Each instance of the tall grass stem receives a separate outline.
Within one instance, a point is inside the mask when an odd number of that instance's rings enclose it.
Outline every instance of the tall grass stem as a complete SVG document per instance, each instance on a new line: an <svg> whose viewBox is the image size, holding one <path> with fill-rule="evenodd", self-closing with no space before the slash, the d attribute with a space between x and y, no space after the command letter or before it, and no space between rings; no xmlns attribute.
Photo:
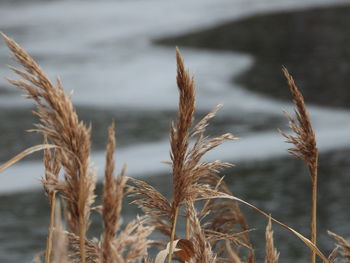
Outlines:
<svg viewBox="0 0 350 263"><path fill-rule="evenodd" d="M177 221L179 210L179 206L177 206L175 210L174 218L172 228L170 240L170 245L168 259L168 263L170 263L172 262L173 246L176 230Z"/></svg>
<svg viewBox="0 0 350 263"><path fill-rule="evenodd" d="M318 184L317 179L318 179L317 175L318 165L318 152L316 152L315 161L314 165L310 167L311 178L312 188L312 205L311 226L311 241L316 247L317 241L317 192ZM312 251L311 256L311 263L315 263L316 261L316 255L314 251Z"/></svg>
<svg viewBox="0 0 350 263"><path fill-rule="evenodd" d="M45 263L50 263L51 259L52 245L52 239L54 230L56 203L56 192L54 191L52 192L51 192L49 197L50 205L50 218L49 233L48 233L46 249L45 254Z"/></svg>

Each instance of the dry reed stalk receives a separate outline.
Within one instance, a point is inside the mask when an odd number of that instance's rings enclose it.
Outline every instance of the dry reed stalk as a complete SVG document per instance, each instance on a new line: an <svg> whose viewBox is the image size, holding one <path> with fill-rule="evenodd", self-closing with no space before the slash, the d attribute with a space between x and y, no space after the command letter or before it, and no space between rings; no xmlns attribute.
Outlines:
<svg viewBox="0 0 350 263"><path fill-rule="evenodd" d="M272 229L271 218L269 218L268 224L266 228L265 236L266 242L266 249L265 247L266 256L265 263L278 263L279 255L279 254L277 250L274 245L273 233Z"/></svg>
<svg viewBox="0 0 350 263"><path fill-rule="evenodd" d="M342 255L346 263L350 263L350 242L347 241L342 237L336 234L329 231L328 230L328 234L332 237L337 241L338 245L341 249Z"/></svg>
<svg viewBox="0 0 350 263"><path fill-rule="evenodd" d="M51 261L52 243L52 239L54 231L54 221L56 206L56 193L55 191L51 193L50 193L49 197L50 203L50 217L49 232L48 234L46 247L45 254L45 263L50 263Z"/></svg>
<svg viewBox="0 0 350 263"><path fill-rule="evenodd" d="M66 200L68 214L67 221L69 228L75 233L79 234L81 242L80 246L81 254L81 262L85 263L85 251L84 242L89 223L91 206L94 200L95 176L91 170L89 158L90 152L90 129L81 122L79 120L71 101L70 96L65 94L62 83L58 78L56 88L39 66L28 53L13 40L2 34L5 41L18 63L24 68L26 72L24 72L12 67L10 68L22 79L18 80L9 79L9 82L15 86L23 89L26 93L28 98L33 99L37 105L37 109L35 113L39 118L41 123L36 126L36 131L47 137L49 141L60 149L59 156L61 164L64 169L66 182L63 192L63 196Z"/></svg>
<svg viewBox="0 0 350 263"><path fill-rule="evenodd" d="M110 263L119 262L117 257L113 251L113 243L120 224L120 214L122 206L122 202L124 194L124 188L127 180L125 176L125 166L117 179L115 179L113 175L115 167L114 153L116 145L115 138L115 126L113 122L108 131L108 142L106 152L106 161L105 176L103 192L103 196L102 217L103 221L104 231L102 239L102 248L101 263Z"/></svg>
<svg viewBox="0 0 350 263"><path fill-rule="evenodd" d="M214 138L209 138L203 135L209 120L215 116L216 112L222 105L216 107L207 115L191 130L195 108L195 98L194 81L185 69L179 50L176 51L177 63L177 82L180 96L179 103L178 118L176 124L172 123L170 129L171 163L173 170L173 199L171 203L160 193L151 186L141 181L130 178L129 180L134 186L129 186L131 195L137 197L133 202L143 209L146 214L151 217L157 229L168 235L169 230L160 217L165 216L171 223L168 263L172 261L172 256L173 242L176 235L176 227L178 216L188 216L180 214L180 208L190 202L202 195L206 196L206 189L212 190L211 186L201 183L201 180L216 175L221 169L232 166L231 164L219 161L207 162L201 162L202 157L209 151L220 145L226 140L233 140L237 139L232 134L227 134ZM189 219L186 218L187 232L186 236L189 237ZM194 138L194 143L190 145L189 139Z"/></svg>
<svg viewBox="0 0 350 263"><path fill-rule="evenodd" d="M50 149L45 149L44 152L44 160L43 160L45 168L45 178L41 181L47 194L50 206L50 218L49 231L47 239L47 243L45 253L45 263L50 263L51 261L52 240L53 236L54 228L56 205L56 195L58 183L58 178L61 167L60 168L58 157L57 159L57 154L51 155ZM47 138L45 137L43 142L47 143Z"/></svg>
<svg viewBox="0 0 350 263"><path fill-rule="evenodd" d="M168 262L171 263L173 251L173 243L176 230L176 226L180 205L186 195L185 191L186 185L186 173L184 170L184 165L189 142L189 130L193 122L194 117L193 117L195 109L195 97L194 78L190 77L189 73L185 70L182 58L178 49L176 49L177 69L177 77L176 77L178 89L180 94L178 115L178 119L176 123L176 128L172 122L171 125L170 135L171 151L171 155L173 171L173 190L172 213L172 230L170 240L170 249L168 258Z"/></svg>
<svg viewBox="0 0 350 263"><path fill-rule="evenodd" d="M303 96L298 89L292 77L286 68L283 68L283 72L287 80L293 99L295 106L296 119L287 114L287 118L289 119L289 126L296 135L288 135L282 132L282 134L287 140L287 142L293 144L293 148L288 149L289 153L305 162L308 167L311 181L312 193L312 205L311 222L310 226L311 230L311 242L316 245L317 243L317 180L318 158L318 148L317 150L315 135L311 123L308 112L307 112ZM310 259L311 263L315 263L316 259L316 255L312 251Z"/></svg>

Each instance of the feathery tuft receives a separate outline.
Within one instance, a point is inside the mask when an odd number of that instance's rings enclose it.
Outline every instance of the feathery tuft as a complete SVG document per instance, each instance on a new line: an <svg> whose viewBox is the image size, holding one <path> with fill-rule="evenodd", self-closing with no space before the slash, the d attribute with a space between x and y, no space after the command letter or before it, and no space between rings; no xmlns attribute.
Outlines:
<svg viewBox="0 0 350 263"><path fill-rule="evenodd" d="M170 132L171 152L171 156L173 167L173 193L174 197L173 204L173 208L177 207L186 195L185 192L186 178L186 174L184 170L184 165L189 142L189 131L194 119L195 105L195 95L194 78L189 75L188 71L185 70L183 60L178 49L176 49L177 69L177 84L179 92L179 100L178 119L176 123L176 128L172 123Z"/></svg>
<svg viewBox="0 0 350 263"><path fill-rule="evenodd" d="M271 221L271 218L269 218L268 224L266 228L265 236L266 242L266 249L265 247L266 256L265 263L278 263L279 255L278 251L277 250L274 245L273 233Z"/></svg>
<svg viewBox="0 0 350 263"><path fill-rule="evenodd" d="M311 123L308 112L307 112L303 96L298 89L292 77L289 73L286 68L283 68L283 72L287 80L293 99L296 109L295 108L296 119L287 114L287 118L289 119L289 126L296 135L295 136L282 133L282 135L286 138L288 143L294 144L294 147L288 150L293 156L304 161L309 165L313 165L316 163L317 153L316 141L314 132Z"/></svg>
<svg viewBox="0 0 350 263"><path fill-rule="evenodd" d="M311 221L310 225L311 239L312 243L316 245L317 241L317 187L318 153L315 136L305 104L304 99L297 87L292 77L289 73L286 68L283 68L283 72L286 78L294 100L296 119L287 114L287 118L289 119L289 125L291 129L296 135L288 135L282 132L281 133L287 140L288 143L292 143L295 147L288 150L292 155L304 161L308 167L311 181L312 192L311 203ZM316 263L316 255L314 251L311 254L310 263Z"/></svg>
<svg viewBox="0 0 350 263"><path fill-rule="evenodd" d="M117 231L120 223L120 213L121 211L125 185L127 180L125 176L125 172L126 168L124 167L119 177L115 180L113 175L115 167L114 154L115 149L116 145L115 136L115 126L113 122L108 131L108 142L106 152L106 160L105 177L103 191L103 196L102 215L103 221L104 231L102 239L102 248L101 263L110 263L117 262L118 258L113 251L113 244L115 237Z"/></svg>

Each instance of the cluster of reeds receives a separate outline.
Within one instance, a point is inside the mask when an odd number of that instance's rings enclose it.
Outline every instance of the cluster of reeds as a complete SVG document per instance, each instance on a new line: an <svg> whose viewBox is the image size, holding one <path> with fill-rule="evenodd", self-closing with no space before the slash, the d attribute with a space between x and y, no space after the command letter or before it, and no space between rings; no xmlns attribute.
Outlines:
<svg viewBox="0 0 350 263"><path fill-rule="evenodd" d="M108 131L102 204L95 204L95 170L90 161L90 136L91 128L79 120L71 101L71 95L66 94L59 78L55 85L46 75L36 62L13 40L4 35L5 41L18 63L23 67L24 71L10 67L21 78L8 80L15 86L23 89L27 96L35 102L37 107L35 113L40 121L33 130L43 135L44 143L26 150L3 165L0 170L4 170L32 152L44 149L44 162L45 172L42 181L51 208L47 245L42 257L36 257L36 262L55 263L89 262L110 263L137 262L151 262L160 263L169 261L208 263L215 262L255 262L254 249L249 238L250 229L239 207L239 203L246 205L266 217L268 221L266 232L266 263L278 263L279 255L274 245L271 221L276 223L295 235L311 249L311 262L316 262L316 255L325 262L333 262L338 255L337 248L328 258L317 247L316 238L317 174L318 154L315 137L305 106L303 98L286 69L284 71L296 105L296 119L288 115L290 126L296 135L283 134L294 147L289 150L292 154L306 163L310 171L312 194L311 238L309 239L251 204L234 196L219 175L219 171L233 164L219 161L206 162L201 159L207 152L221 145L225 141L238 139L229 133L211 139L204 134L209 120L214 117L221 104L216 107L198 122L194 124L195 104L195 81L186 70L179 51L176 51L177 65L177 84L180 95L177 121L170 123L170 138L172 178L172 197L170 201L156 189L147 183L126 176L126 167L122 168L120 174L115 178L115 167L114 152L116 147L115 126L113 122ZM134 197L134 203L143 210L144 214L121 228L121 219L122 199L127 195ZM91 240L88 235L91 212L100 213L103 229L100 238ZM332 233L342 251L342 256L346 262L350 262L350 244L344 239ZM149 237L153 231L157 231L167 237L167 241L153 240ZM176 230L179 223L185 224L186 232L182 235ZM156 247L158 251L152 260L148 252L150 247Z"/></svg>

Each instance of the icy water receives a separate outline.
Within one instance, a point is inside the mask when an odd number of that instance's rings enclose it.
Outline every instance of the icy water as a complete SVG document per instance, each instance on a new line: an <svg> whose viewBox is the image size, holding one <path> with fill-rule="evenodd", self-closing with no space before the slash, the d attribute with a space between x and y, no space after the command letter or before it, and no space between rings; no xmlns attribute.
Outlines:
<svg viewBox="0 0 350 263"><path fill-rule="evenodd" d="M289 89L282 89L285 82L284 78L278 69L283 65L287 67L299 84L306 101L320 105L350 108L350 93L348 87L343 83L349 83L350 57L350 38L347 32L350 21L349 15L350 7L346 5L332 8L314 8L305 10L274 13L269 15L261 14L216 26L170 38L156 41L163 44L186 46L212 50L223 50L238 51L253 55L255 60L253 65L247 70L232 78L233 82L241 84L245 87L261 94L270 94L275 98L290 99Z"/></svg>
<svg viewBox="0 0 350 263"><path fill-rule="evenodd" d="M280 64L287 65L295 75L310 104L310 112L315 126L321 152L320 171L320 207L319 211L320 247L328 252L334 244L325 234L327 229L349 237L349 184L350 115L348 109L347 71L349 67L347 30L350 24L348 7L330 8L327 1L304 1L218 0L214 2L205 0L179 1L174 3L157 0L143 1L84 1L83 9L81 1L2 1L0 3L0 30L14 38L33 55L52 78L59 74L62 78L67 91L74 89L74 101L80 116L84 121L92 123L93 154L92 159L102 172L107 128L112 120L116 121L118 141L117 164L128 163L128 176L142 177L169 195L169 168L160 162L169 160L168 132L170 120L176 117L177 97L174 52L175 44L181 48L187 65L196 76L198 99L198 119L219 102L225 105L208 129L208 135L232 132L242 140L229 143L207 157L234 162L238 166L223 173L236 195L267 211L277 218L308 236L309 180L306 169L301 163L286 156L286 147L276 128L285 129L287 124L281 110L291 111L287 89L280 75ZM0 194L0 262L30 262L33 255L44 247L48 223L48 206L38 181L42 174L39 154L30 157L1 175ZM32 104L24 99L1 77L0 116L0 160L3 162L25 148L41 142L40 136L23 132L33 127ZM307 249L297 239L275 226L277 246L281 251L281 260L288 262L304 262L308 257ZM266 219L244 208L253 231L258 257L263 257L262 242ZM11 75L5 64L12 64L5 44L0 44L0 70L2 77ZM124 212L125 221L134 216L137 210L128 207ZM101 231L94 222L91 235L97 237Z"/></svg>

